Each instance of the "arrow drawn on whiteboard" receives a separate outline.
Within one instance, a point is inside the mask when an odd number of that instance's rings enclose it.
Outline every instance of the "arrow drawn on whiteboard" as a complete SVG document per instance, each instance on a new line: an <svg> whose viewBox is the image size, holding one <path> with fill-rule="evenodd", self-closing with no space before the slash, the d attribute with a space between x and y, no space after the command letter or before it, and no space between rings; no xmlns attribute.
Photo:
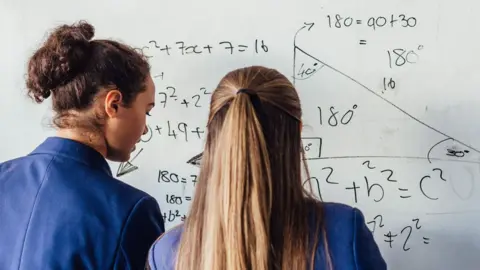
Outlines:
<svg viewBox="0 0 480 270"><path fill-rule="evenodd" d="M133 162L143 150L143 148L141 148L135 156L130 160L129 161L120 163L119 167L118 168L116 176L120 177L127 174L132 172L138 169L138 166L133 165ZM152 129L148 124L147 127L147 132L141 136L140 141L138 142L142 142L144 143L149 142L152 138L153 136Z"/></svg>
<svg viewBox="0 0 480 270"><path fill-rule="evenodd" d="M187 161L187 163L195 166L200 167L201 165L201 160L203 155L203 151L202 153L196 155Z"/></svg>
<svg viewBox="0 0 480 270"><path fill-rule="evenodd" d="M133 165L132 161L133 162L143 150L143 148L141 148L137 154L130 160L129 161L120 163L119 168L118 166L116 177L120 177L132 172L138 169L138 166Z"/></svg>
<svg viewBox="0 0 480 270"><path fill-rule="evenodd" d="M313 23L304 23L304 27L303 25L295 34L294 39L294 47L293 56L294 54L293 69L294 74L293 77L293 83L294 85L296 80L304 80L309 78L315 74L317 72L325 66L323 64L319 66L319 61L315 61L316 59L312 57L309 60L310 63L302 63L302 64L299 69L300 72L297 74L296 60L297 56L297 48L296 42L297 36L301 31L305 29L309 32L315 24L315 23L311 22ZM299 76L301 73L303 76Z"/></svg>

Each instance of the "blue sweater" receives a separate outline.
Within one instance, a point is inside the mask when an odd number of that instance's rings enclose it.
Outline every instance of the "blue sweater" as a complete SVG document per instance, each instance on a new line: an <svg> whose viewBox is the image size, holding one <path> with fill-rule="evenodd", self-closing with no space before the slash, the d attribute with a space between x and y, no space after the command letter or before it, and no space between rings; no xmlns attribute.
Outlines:
<svg viewBox="0 0 480 270"><path fill-rule="evenodd" d="M152 244L164 231L164 224L157 202L147 194L113 178L107 162L97 151L83 144L67 139L50 137L29 155L0 164L0 269L66 269L143 269L147 259L148 250Z"/></svg>
<svg viewBox="0 0 480 270"><path fill-rule="evenodd" d="M346 205L334 203L324 203L326 233L329 250L334 270L386 270L387 266L371 233L365 224L364 217L360 210ZM173 270L175 263L175 257L183 227L178 226L167 232L157 240L150 250L148 264L152 270ZM326 269L325 255L325 248L321 238L316 252L314 266L314 270L322 270ZM310 254L305 254L306 259Z"/></svg>

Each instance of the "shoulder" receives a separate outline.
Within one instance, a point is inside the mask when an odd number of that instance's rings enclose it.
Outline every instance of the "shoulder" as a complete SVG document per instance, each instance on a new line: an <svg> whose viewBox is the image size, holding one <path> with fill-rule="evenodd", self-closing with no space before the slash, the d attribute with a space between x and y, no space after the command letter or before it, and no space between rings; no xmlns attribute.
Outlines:
<svg viewBox="0 0 480 270"><path fill-rule="evenodd" d="M326 236L328 241L331 242L339 243L339 247L346 244L351 243L354 233L356 224L359 220L358 219L358 215L362 216L360 210L354 207L345 204L329 202L321 202L322 216L322 222L325 229ZM320 215L320 213L315 213L310 217L313 227ZM333 247L335 248L336 244Z"/></svg>
<svg viewBox="0 0 480 270"><path fill-rule="evenodd" d="M124 182L112 176L106 175L102 173L94 172L95 176L103 180L101 184L103 188L111 189L119 199L123 199L128 198L131 204L138 205L144 203L149 203L154 200L152 196L148 193L135 187Z"/></svg>
<svg viewBox="0 0 480 270"><path fill-rule="evenodd" d="M40 174L46 172L50 165L55 158L53 156L45 155L40 156L25 156L5 161L0 163L0 174L3 176L14 176L18 173L24 173L26 169L29 174Z"/></svg>
<svg viewBox="0 0 480 270"><path fill-rule="evenodd" d="M162 228L158 228L162 234L164 231L163 218L162 218L160 209L158 203L155 198L147 194L142 197L138 199L131 204L126 207L129 213L124 226L128 226L129 230L144 229L148 229L149 223L156 224ZM155 238L159 236L161 234L157 234Z"/></svg>
<svg viewBox="0 0 480 270"><path fill-rule="evenodd" d="M338 203L329 202L325 202L323 205L325 219L328 225L340 225L352 227L359 222L364 222L364 217L363 212L359 209L355 207L349 205Z"/></svg>
<svg viewBox="0 0 480 270"><path fill-rule="evenodd" d="M355 269L386 269L386 264L370 230L366 224L363 212L358 208L343 204L337 203L323 203L325 228L329 252L332 258L333 263L338 266L347 267L355 266ZM324 245L320 243L317 254L323 254Z"/></svg>
<svg viewBox="0 0 480 270"><path fill-rule="evenodd" d="M155 241L150 250L148 258L148 264L152 270L169 269L174 269L175 259L179 243L183 229L183 225L178 225L167 231Z"/></svg>
<svg viewBox="0 0 480 270"><path fill-rule="evenodd" d="M333 202L324 202L322 203L324 210L325 208L326 213L333 214L342 215L340 216L351 214L356 210L358 210L358 209L352 206L345 204Z"/></svg>
<svg viewBox="0 0 480 270"><path fill-rule="evenodd" d="M62 156L48 153L36 153L0 163L0 179L15 179L15 186L28 186L33 193L38 192L39 204L37 209L46 209L41 207L47 207L50 200L41 200L50 196L54 196L56 201L68 202L68 210L67 215L72 215L83 220L87 221L95 217L109 217L105 222L119 230L127 223L133 219L142 219L141 214L147 212L153 212L157 214L159 207L157 201L146 192L132 186L115 178L105 171L90 167L71 158L63 158Z"/></svg>
<svg viewBox="0 0 480 270"><path fill-rule="evenodd" d="M323 211L323 215L325 228L328 238L334 238L337 243L341 240L350 241L354 238L358 228L367 229L365 222L365 218L363 212L359 209L353 206L348 205L339 203L327 202L322 203Z"/></svg>

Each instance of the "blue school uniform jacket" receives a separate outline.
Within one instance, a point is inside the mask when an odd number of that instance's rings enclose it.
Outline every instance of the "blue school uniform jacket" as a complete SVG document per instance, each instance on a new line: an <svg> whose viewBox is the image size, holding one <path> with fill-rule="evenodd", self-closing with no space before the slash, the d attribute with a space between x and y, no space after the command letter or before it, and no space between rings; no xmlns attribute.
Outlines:
<svg viewBox="0 0 480 270"><path fill-rule="evenodd" d="M372 235L365 223L363 215L359 210L346 205L333 203L324 203L326 233L327 237L329 251L334 270L383 270L387 269L386 264ZM167 232L157 240L150 250L148 264L151 270L173 270L175 265L175 257L183 227L177 226ZM325 249L320 235L319 243L314 260L314 270L326 270ZM310 254L305 254L307 260Z"/></svg>
<svg viewBox="0 0 480 270"><path fill-rule="evenodd" d="M148 250L152 244L164 231L164 224L158 204L151 196L114 178L106 161L100 153L85 145L75 141L51 136L27 156L5 162L0 164L0 269L10 270L69 269L143 269L147 259Z"/></svg>

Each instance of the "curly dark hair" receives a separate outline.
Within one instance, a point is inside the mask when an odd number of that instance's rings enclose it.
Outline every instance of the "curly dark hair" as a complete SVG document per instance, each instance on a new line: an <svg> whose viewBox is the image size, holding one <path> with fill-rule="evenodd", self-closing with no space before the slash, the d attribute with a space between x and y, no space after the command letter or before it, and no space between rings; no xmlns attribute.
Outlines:
<svg viewBox="0 0 480 270"><path fill-rule="evenodd" d="M128 106L135 98L137 94L145 90L145 81L150 71L150 66L146 58L130 46L111 40L92 40L95 32L92 25L84 21L71 25L62 25L56 28L41 47L31 57L28 64L28 72L26 82L28 94L39 104L52 95L53 109L56 113L54 124L60 128L70 128L85 124L85 119L90 124L100 125L98 113L95 118L83 116L83 111L91 107L95 98L101 89L117 89L122 93L124 105Z"/></svg>

